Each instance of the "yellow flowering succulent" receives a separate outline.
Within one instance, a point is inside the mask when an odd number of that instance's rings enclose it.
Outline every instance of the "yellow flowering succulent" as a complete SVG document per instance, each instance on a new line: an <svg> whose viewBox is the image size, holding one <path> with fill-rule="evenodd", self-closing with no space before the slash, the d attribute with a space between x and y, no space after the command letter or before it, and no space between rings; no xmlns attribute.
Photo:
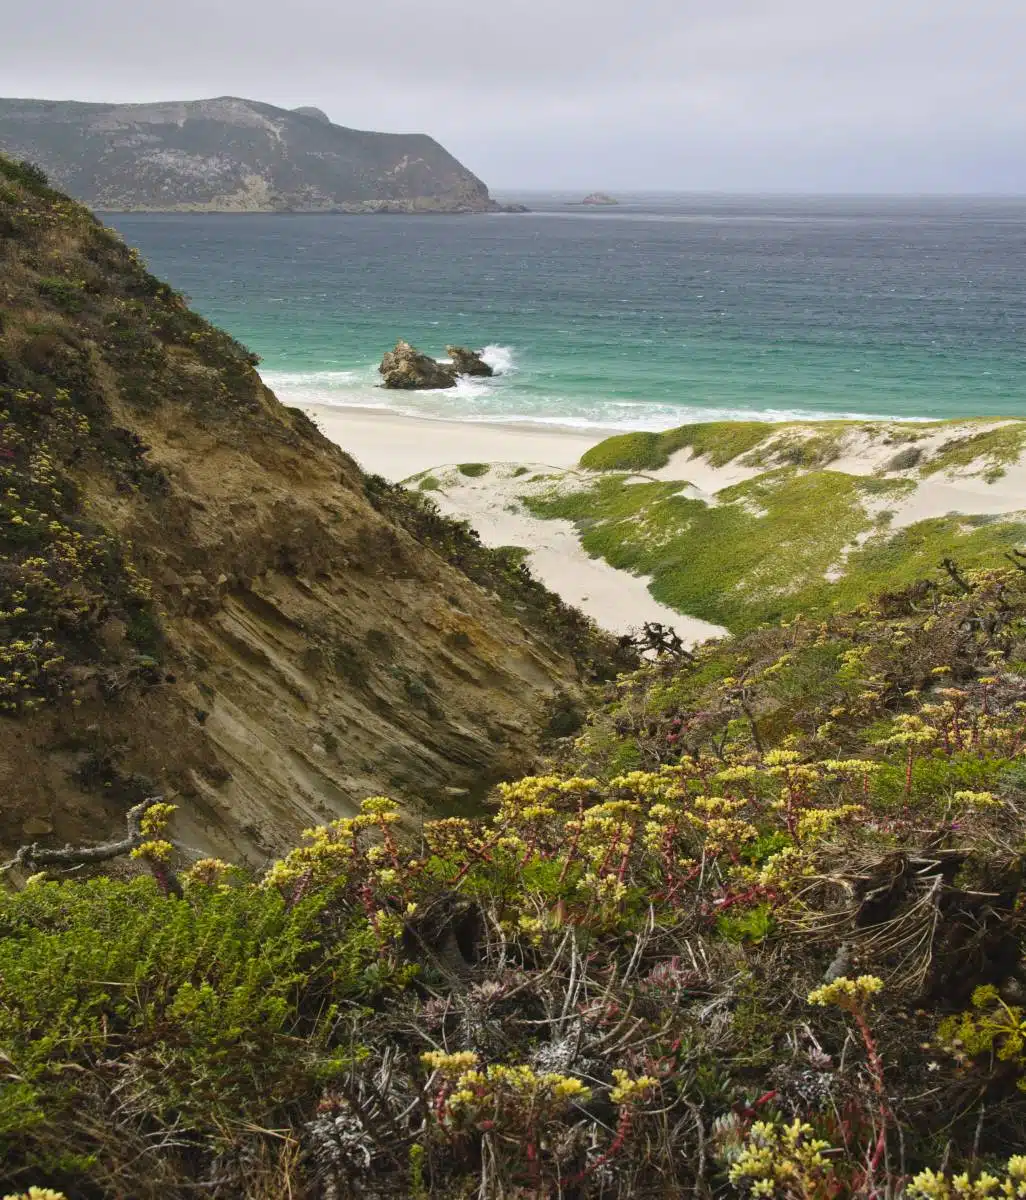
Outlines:
<svg viewBox="0 0 1026 1200"><path fill-rule="evenodd" d="M446 1076L458 1076L477 1066L479 1062L479 1057L475 1052L469 1051L446 1052L442 1051L428 1051L420 1055L421 1063L432 1071L436 1071Z"/></svg>
<svg viewBox="0 0 1026 1200"><path fill-rule="evenodd" d="M825 1007L833 1005L848 1011L860 1008L876 994L884 989L884 983L880 978L870 975L863 975L854 979L842 976L810 992L807 998L808 1003Z"/></svg>
<svg viewBox="0 0 1026 1200"><path fill-rule="evenodd" d="M644 1075L632 1079L624 1069L613 1069L614 1084L610 1090L610 1099L614 1104L623 1105L636 1103L646 1098L652 1090L659 1086L659 1082L655 1077Z"/></svg>
<svg viewBox="0 0 1026 1200"><path fill-rule="evenodd" d="M824 1153L832 1148L827 1141L815 1138L813 1127L796 1119L788 1125L769 1122L757 1122L752 1126L745 1144L729 1171L730 1183L737 1185L746 1185L751 1194L759 1196L809 1196L818 1194L817 1182L830 1170L830 1164Z"/></svg>
<svg viewBox="0 0 1026 1200"><path fill-rule="evenodd" d="M912 1178L905 1193L909 1200L998 1200L1023 1200L1026 1196L1026 1155L1014 1155L1007 1161L1004 1179L984 1171L974 1181L965 1173L950 1177L932 1170L925 1170Z"/></svg>

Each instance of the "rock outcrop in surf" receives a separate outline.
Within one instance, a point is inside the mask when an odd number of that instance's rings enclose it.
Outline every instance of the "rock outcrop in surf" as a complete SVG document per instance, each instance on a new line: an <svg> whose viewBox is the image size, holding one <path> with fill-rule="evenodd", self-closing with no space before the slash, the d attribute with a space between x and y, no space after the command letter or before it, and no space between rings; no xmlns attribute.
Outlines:
<svg viewBox="0 0 1026 1200"><path fill-rule="evenodd" d="M403 390L419 390L449 388L455 385L458 373L455 364L441 363L419 351L407 341L400 339L391 351L386 352L379 367L379 372L383 378L383 385L387 388Z"/></svg>
<svg viewBox="0 0 1026 1200"><path fill-rule="evenodd" d="M491 377L495 373L492 367L484 360L482 352L471 350L462 346L447 345L446 350L456 370L458 375L463 375L483 377Z"/></svg>
<svg viewBox="0 0 1026 1200"><path fill-rule="evenodd" d="M453 387L460 375L486 377L494 375L494 369L485 361L481 352L455 345L448 345L446 349L451 361L441 362L421 352L407 341L400 339L392 350L385 353L378 369L383 378L383 387L401 390L427 390Z"/></svg>

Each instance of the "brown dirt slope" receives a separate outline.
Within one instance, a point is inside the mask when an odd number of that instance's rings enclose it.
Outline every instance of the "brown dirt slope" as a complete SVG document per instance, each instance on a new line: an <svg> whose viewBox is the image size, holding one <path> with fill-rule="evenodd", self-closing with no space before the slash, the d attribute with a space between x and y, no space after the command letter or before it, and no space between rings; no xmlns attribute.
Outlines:
<svg viewBox="0 0 1026 1200"><path fill-rule="evenodd" d="M139 797L157 790L179 804L177 839L188 847L256 860L293 842L302 828L351 812L364 796L386 790L411 804L451 801L454 789L479 790L502 775L530 770L550 698L579 682L578 662L593 663L610 649L603 637L500 554L483 550L465 528L438 518L421 499L364 476L354 462L263 386L248 351L192 313L176 293L150 275L119 238L33 172L0 156L0 814L0 845L104 837Z"/></svg>

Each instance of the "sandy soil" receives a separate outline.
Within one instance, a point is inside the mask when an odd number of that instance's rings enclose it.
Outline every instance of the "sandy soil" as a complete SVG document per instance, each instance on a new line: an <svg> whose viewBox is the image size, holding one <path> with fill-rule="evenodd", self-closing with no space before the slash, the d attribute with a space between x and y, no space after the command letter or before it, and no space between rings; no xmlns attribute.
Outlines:
<svg viewBox="0 0 1026 1200"><path fill-rule="evenodd" d="M431 493L445 513L470 521L487 545L515 545L528 549L531 570L553 590L594 617L601 626L619 633L650 620L672 625L691 644L725 633L720 627L679 614L656 601L648 591L649 579L616 569L585 554L571 522L535 519L523 506L522 496L560 486L585 486L592 474L574 470L582 454L606 435L604 431L426 420L372 410L312 407L307 410L325 433L354 456L366 470L400 481L429 471L440 486ZM890 529L898 529L936 516L1022 513L1026 508L1026 462L1010 465L1002 478L988 484L976 468L921 478L916 471L896 472L889 477L915 479L916 489L900 499L879 502L893 512ZM682 481L682 491L713 505L721 489L761 474L766 468L730 463L719 469L683 449L667 465L640 478ZM839 457L825 466L828 470L862 477L885 470L900 446L853 428ZM920 439L916 444L929 455L960 430L949 425ZM475 479L458 470L459 463L489 463L489 471ZM991 426L977 423L964 431L976 433ZM843 563L829 577L839 577Z"/></svg>
<svg viewBox="0 0 1026 1200"><path fill-rule="evenodd" d="M327 436L343 447L367 471L397 481L441 464L468 462L539 462L560 470L575 465L584 452L608 435L602 431L583 431L560 426L542 427L430 420L403 416L378 410L305 405L305 410Z"/></svg>
<svg viewBox="0 0 1026 1200"><path fill-rule="evenodd" d="M689 645L726 633L721 627L683 615L657 602L648 591L648 578L621 571L585 553L570 521L535 519L516 498L532 475L566 471L576 465L582 453L604 437L602 431L584 433L559 427L538 429L522 426L429 421L366 410L311 407L306 409L325 434L353 455L365 469L398 481L430 469L442 486L431 494L445 514L469 520L487 546L514 545L528 549L530 569L552 590L593 617L603 627L619 634L648 620L672 625ZM483 477L470 478L460 474L456 463L496 463ZM514 477L515 467L527 468Z"/></svg>

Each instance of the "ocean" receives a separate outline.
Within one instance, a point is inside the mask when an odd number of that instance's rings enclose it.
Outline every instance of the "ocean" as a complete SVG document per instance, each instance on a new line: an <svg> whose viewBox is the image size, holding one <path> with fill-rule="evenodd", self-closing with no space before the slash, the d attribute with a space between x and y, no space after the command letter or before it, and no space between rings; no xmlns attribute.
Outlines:
<svg viewBox="0 0 1026 1200"><path fill-rule="evenodd" d="M1026 199L670 196L624 196L616 209L583 209L565 194L502 196L529 204L532 213L471 216L397 216L126 214L107 216L157 273L185 293L196 308L261 355L263 376L284 402L379 408L426 417L497 422L515 421L603 429L663 429L695 420L1026 415ZM429 394L388 392L375 385L380 357L400 336L438 357L449 342L484 348L498 375Z"/></svg>

